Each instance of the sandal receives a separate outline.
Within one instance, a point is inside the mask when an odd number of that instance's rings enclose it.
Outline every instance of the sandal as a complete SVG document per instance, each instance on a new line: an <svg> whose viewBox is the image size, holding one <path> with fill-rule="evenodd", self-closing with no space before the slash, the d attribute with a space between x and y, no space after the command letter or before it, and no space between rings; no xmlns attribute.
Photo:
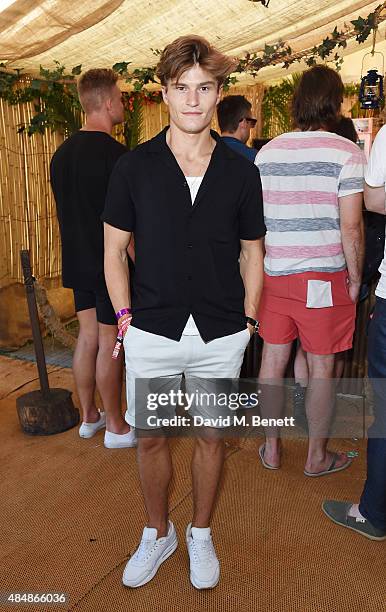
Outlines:
<svg viewBox="0 0 386 612"><path fill-rule="evenodd" d="M311 477L317 477L322 476L341 471L349 467L352 462L352 458L347 457L347 461L340 466L335 468L335 465L340 456L346 453L337 453L333 453L333 458L331 463L328 469L320 472L312 473L304 470L304 475Z"/></svg>
<svg viewBox="0 0 386 612"><path fill-rule="evenodd" d="M264 458L265 446L265 444L264 444L260 446L258 452L261 462L264 468L272 470L276 470L280 469L280 466L271 466L273 465L267 463Z"/></svg>

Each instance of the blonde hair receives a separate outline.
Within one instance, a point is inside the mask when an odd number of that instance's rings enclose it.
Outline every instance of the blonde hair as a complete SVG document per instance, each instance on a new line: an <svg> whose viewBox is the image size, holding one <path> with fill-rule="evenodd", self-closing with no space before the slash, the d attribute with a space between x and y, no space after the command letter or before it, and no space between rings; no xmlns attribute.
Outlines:
<svg viewBox="0 0 386 612"><path fill-rule="evenodd" d="M183 73L195 65L199 65L203 69L210 73L216 80L219 86L222 85L227 76L236 68L237 64L236 60L221 53L215 48L205 39L196 35L188 35L180 37L165 47L161 55L160 60L156 68L156 75L160 80L162 85L166 86L169 81L178 81Z"/></svg>
<svg viewBox="0 0 386 612"><path fill-rule="evenodd" d="M86 114L99 111L101 108L103 102L111 93L112 88L116 85L119 75L110 69L90 69L80 76L77 83L78 94L82 107Z"/></svg>

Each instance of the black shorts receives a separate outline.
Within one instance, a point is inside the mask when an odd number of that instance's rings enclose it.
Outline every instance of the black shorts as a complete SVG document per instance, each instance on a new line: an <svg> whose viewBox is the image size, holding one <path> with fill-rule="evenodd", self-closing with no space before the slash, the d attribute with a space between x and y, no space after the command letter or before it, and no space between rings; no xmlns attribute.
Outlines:
<svg viewBox="0 0 386 612"><path fill-rule="evenodd" d="M117 325L117 321L115 316L115 312L106 289L90 290L81 290L73 289L75 305L76 312L94 308L96 309L96 316L98 322L109 325Z"/></svg>

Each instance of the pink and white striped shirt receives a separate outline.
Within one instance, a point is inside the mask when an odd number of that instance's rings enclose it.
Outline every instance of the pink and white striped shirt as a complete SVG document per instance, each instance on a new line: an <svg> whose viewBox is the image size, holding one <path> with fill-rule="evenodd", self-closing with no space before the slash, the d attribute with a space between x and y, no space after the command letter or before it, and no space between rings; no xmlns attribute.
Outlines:
<svg viewBox="0 0 386 612"><path fill-rule="evenodd" d="M339 202L338 198L363 191L364 180L365 158L359 147L347 139L330 132L318 131L285 133L275 138L263 147L256 156L255 162L259 169L263 188L264 213L267 230L265 241L266 254L264 264L267 275L279 276L309 271L334 272L345 269L346 265L341 240Z"/></svg>

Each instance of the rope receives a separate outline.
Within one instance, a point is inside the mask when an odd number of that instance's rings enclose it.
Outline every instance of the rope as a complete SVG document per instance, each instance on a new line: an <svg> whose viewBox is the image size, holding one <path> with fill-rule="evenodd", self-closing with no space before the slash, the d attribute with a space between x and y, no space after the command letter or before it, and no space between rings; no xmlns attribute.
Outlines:
<svg viewBox="0 0 386 612"><path fill-rule="evenodd" d="M34 283L35 294L39 312L47 329L51 332L53 336L61 342L65 346L73 350L76 344L76 338L67 331L60 320L51 304L48 301L46 289L35 280Z"/></svg>

